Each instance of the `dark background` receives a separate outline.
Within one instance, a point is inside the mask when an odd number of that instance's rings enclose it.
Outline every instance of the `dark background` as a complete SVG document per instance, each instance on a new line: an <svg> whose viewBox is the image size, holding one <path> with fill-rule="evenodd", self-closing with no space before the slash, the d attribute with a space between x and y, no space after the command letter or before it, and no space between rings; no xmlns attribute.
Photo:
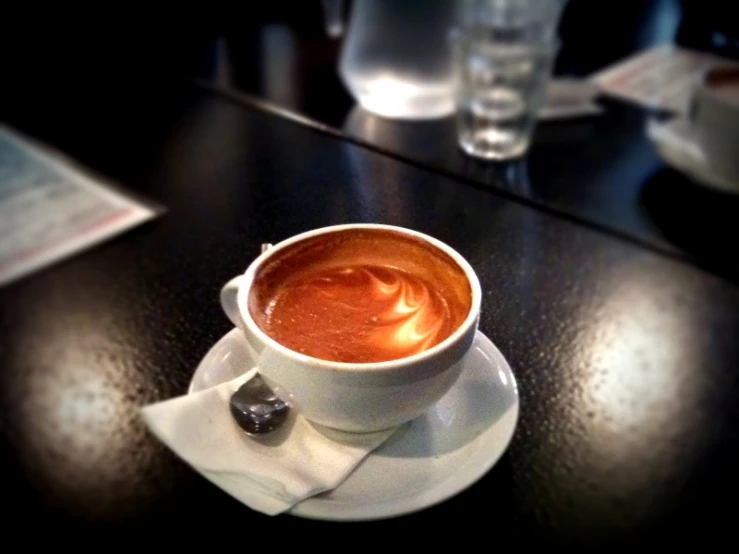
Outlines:
<svg viewBox="0 0 739 554"><path fill-rule="evenodd" d="M241 5L229 2L196 3L193 7L145 9L129 4L115 4L92 8L75 4L34 6L18 4L8 7L3 14L5 28L0 39L3 80L8 81L24 78L45 81L54 86L62 86L66 77L110 75L132 78L156 79L172 76L203 77L213 73L214 40L224 38L232 44L235 57L241 59L246 80L251 66L259 64L250 48L256 48L256 35L267 24L285 24L301 39L302 57L318 59L322 56L335 56L337 44L324 35L322 6L318 0L274 0ZM679 44L731 57L739 57L739 24L733 14L732 2L717 0L608 0L602 1L570 0L563 15L559 35L566 37L557 73L585 75L622 56L651 43L656 35L672 34Z"/></svg>

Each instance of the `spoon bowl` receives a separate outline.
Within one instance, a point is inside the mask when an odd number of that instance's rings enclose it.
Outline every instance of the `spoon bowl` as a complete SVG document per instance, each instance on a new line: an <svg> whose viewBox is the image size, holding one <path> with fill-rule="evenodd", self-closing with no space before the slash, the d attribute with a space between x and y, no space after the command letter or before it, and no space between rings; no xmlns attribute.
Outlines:
<svg viewBox="0 0 739 554"><path fill-rule="evenodd" d="M229 402L231 414L239 426L252 436L261 435L274 431L283 425L287 418L289 410L289 405L277 397L257 372L249 381L239 387L232 395Z"/></svg>

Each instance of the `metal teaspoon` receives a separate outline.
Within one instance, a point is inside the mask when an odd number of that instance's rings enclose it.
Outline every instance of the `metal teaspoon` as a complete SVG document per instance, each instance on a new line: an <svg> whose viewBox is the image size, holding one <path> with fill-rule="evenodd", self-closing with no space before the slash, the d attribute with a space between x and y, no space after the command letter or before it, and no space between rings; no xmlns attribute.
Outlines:
<svg viewBox="0 0 739 554"><path fill-rule="evenodd" d="M239 387L232 395L229 402L232 415L237 423L250 435L260 435L276 430L286 421L289 410L289 405L277 397L257 373L248 381Z"/></svg>

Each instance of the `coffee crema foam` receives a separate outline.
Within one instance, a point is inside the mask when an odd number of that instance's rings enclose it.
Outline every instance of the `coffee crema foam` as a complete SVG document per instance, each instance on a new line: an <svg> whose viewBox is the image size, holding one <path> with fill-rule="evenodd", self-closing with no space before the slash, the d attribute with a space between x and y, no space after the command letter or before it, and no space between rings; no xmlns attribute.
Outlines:
<svg viewBox="0 0 739 554"><path fill-rule="evenodd" d="M336 232L307 239L289 247L274 256L258 270L249 300L250 313L262 330L278 342L295 351L325 360L358 363L378 362L402 358L427 350L450 336L466 318L471 306L471 289L463 271L449 256L421 240L389 230L357 229Z"/></svg>

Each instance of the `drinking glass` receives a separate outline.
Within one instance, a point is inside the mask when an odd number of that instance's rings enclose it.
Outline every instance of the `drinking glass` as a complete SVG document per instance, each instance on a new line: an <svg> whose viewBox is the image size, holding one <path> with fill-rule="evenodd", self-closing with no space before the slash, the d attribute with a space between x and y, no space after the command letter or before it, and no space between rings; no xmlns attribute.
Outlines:
<svg viewBox="0 0 739 554"><path fill-rule="evenodd" d="M484 38L489 42L504 43L534 43L551 42L556 39L556 30L561 16L567 4L567 0L457 0L457 26L469 34L475 34L479 39Z"/></svg>
<svg viewBox="0 0 739 554"><path fill-rule="evenodd" d="M488 160L505 160L522 156L528 149L536 122L538 111L544 101L554 59L558 49L558 43L553 40L538 42L516 42L492 41L484 35L460 32L454 37L455 63L457 78L457 125L459 146L469 155Z"/></svg>

